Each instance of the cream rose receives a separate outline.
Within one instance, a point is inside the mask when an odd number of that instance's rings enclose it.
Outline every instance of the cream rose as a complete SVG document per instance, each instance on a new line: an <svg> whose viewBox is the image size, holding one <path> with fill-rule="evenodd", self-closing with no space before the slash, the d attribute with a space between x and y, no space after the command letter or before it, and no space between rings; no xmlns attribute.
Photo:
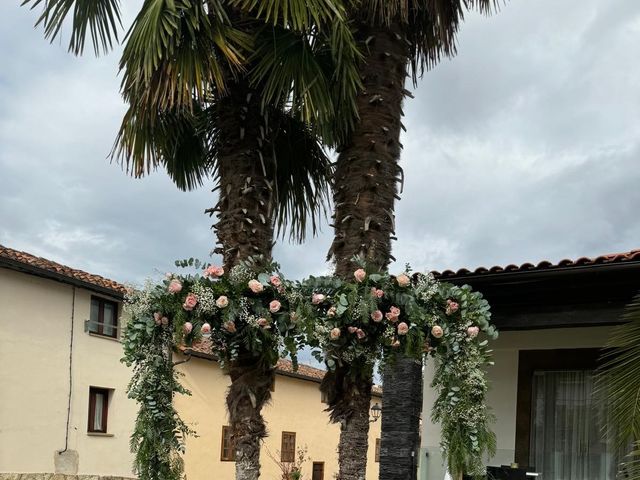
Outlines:
<svg viewBox="0 0 640 480"><path fill-rule="evenodd" d="M228 306L229 302L228 298L224 295L219 297L218 298L215 303L218 308L224 308Z"/></svg>
<svg viewBox="0 0 640 480"><path fill-rule="evenodd" d="M401 274L396 277L396 280L399 286L401 287L405 287L409 285L410 283L410 278L405 274Z"/></svg>
<svg viewBox="0 0 640 480"><path fill-rule="evenodd" d="M261 282L255 279L253 279L248 282L248 286L253 293L260 293L262 292L264 288Z"/></svg>
<svg viewBox="0 0 640 480"><path fill-rule="evenodd" d="M441 326L436 325L432 327L431 332L432 336L436 338L440 338L443 336L444 332Z"/></svg>

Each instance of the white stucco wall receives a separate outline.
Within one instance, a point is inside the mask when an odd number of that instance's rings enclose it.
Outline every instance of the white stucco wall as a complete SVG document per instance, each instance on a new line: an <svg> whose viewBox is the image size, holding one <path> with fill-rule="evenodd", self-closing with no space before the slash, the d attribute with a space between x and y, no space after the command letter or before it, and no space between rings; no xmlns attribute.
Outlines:
<svg viewBox="0 0 640 480"><path fill-rule="evenodd" d="M0 268L0 472L54 472L54 453L64 448L69 384L69 347L73 294L73 286L6 269ZM132 457L129 451L129 440L136 412L136 403L127 398L126 387L130 379L130 370L118 361L122 356L122 346L118 341L90 335L84 331L84 320L89 319L91 292L77 287L74 312L73 380L68 449L78 451L78 474L131 476ZM87 434L89 391L90 386L114 389L109 403L108 436L92 436Z"/></svg>
<svg viewBox="0 0 640 480"><path fill-rule="evenodd" d="M494 428L497 438L497 452L495 457L487 460L489 465L509 464L514 461L515 447L518 366L519 350L526 350L577 348L595 348L604 346L610 327L584 327L586 328L559 329L501 332L499 339L493 343L495 365L489 368L487 372L491 387L487 400L497 418ZM436 396L430 386L433 376L433 362L429 362L425 369L421 455L420 462L420 480L443 480L444 474L439 447L440 428L430 421L430 411Z"/></svg>

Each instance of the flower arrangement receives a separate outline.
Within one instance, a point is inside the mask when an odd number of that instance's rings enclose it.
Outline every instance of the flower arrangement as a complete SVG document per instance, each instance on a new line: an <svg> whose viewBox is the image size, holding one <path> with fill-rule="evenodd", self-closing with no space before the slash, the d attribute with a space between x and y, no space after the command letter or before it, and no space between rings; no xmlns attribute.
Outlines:
<svg viewBox="0 0 640 480"><path fill-rule="evenodd" d="M189 346L206 338L212 352L223 365L236 359L241 349L260 359L266 366L274 366L280 356L290 356L295 362L297 352L304 341L301 330L296 327L296 305L301 302L299 295L278 271L278 265L273 263L266 264L258 259L251 259L238 265L228 273L221 267L191 259L176 262L177 266L185 268L194 267L198 273L184 275L166 274L165 279L149 292L146 309L136 314L152 319L157 328L171 328L177 345Z"/></svg>
<svg viewBox="0 0 640 480"><path fill-rule="evenodd" d="M423 313L416 303L410 277L406 272L394 277L386 272L368 271L362 261L362 267L354 271L354 281L348 282L335 277L312 277L302 283L302 290L312 306L304 312L307 320L307 341L316 359L325 363L330 371L338 365L359 365L364 369L371 369L383 356L383 352L393 350L416 356L420 355L425 337L423 326Z"/></svg>
<svg viewBox="0 0 640 480"><path fill-rule="evenodd" d="M430 321L431 336L427 350L436 361L436 370L431 386L436 389L437 395L430 418L441 425L441 448L450 473L456 478L462 475L481 476L485 474L484 457L495 453L496 443L495 435L489 428L494 419L486 404L487 382L485 374L485 366L493 364L487 340L497 338L497 332L490 322L490 312L488 303L479 292L473 292L469 286L459 287L442 282L434 295L436 308ZM484 333L487 338L479 338L480 331Z"/></svg>
<svg viewBox="0 0 640 480"><path fill-rule="evenodd" d="M431 418L442 426L442 449L452 474L466 473L476 475L483 473L482 455L495 449L495 438L489 427L492 418L485 404L487 385L483 368L491 362L487 338L494 338L498 335L491 323L488 303L468 286L460 287L437 282L431 274L411 274L410 267L396 276L371 269L361 259L350 280L330 276L312 277L302 282L293 283L283 278L276 264L251 259L226 272L220 267L191 259L176 262L179 267L196 268L196 273L183 275L169 274L160 282L133 293L128 300L127 311L130 317L125 336L125 362L135 367L129 395L141 404L132 444L137 448L136 465L142 480L156 478L142 473L150 460L165 466L166 478L176 478L180 471L179 454L184 448L182 438L190 432L178 417L171 404L174 393L188 393L180 386L169 353L178 345L190 346L205 339L221 364L233 364L239 355L248 355L259 363L260 372L272 371L280 356L291 356L295 369L298 351L306 346L312 347L312 354L329 368L321 387L328 396L332 421L348 420L358 408L368 415L373 369L376 363L391 361L397 353L420 358L427 354L435 358L437 367L432 386L438 393ZM155 459L137 458L156 449ZM163 434L153 431L161 426Z"/></svg>

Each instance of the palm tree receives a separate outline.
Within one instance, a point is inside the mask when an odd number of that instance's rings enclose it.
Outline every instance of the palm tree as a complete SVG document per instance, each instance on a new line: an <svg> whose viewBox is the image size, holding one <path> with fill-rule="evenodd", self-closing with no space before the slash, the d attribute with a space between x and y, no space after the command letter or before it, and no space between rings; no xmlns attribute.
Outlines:
<svg viewBox="0 0 640 480"><path fill-rule="evenodd" d="M401 150L400 136L403 98L411 93L405 89L405 77L410 74L414 83L424 70L436 64L441 57L456 54L455 38L465 9L477 8L485 14L491 10L494 0L363 0L352 12L356 39L363 46L364 54L360 69L363 86L357 97L359 121L341 146L336 166L334 186L334 240L327 256L336 262L336 274L349 279L356 267L352 260L357 255L364 256L370 264L384 270L394 258L391 254L391 242L395 234L394 204L399 197L398 186L405 179L398 163ZM380 479L410 479L416 476L415 462L410 453L416 456L419 439L419 414L422 402L421 389L422 374L420 366L412 359L401 357L394 361L384 374ZM368 423L364 421L369 404L363 401L358 412L343 421L340 445L341 464L358 466L348 472L341 470L340 480L364 479L367 451L359 448L367 437ZM358 397L367 397L368 384L362 382ZM406 412L406 417L398 418L393 412Z"/></svg>
<svg viewBox="0 0 640 480"><path fill-rule="evenodd" d="M288 224L293 238L302 240L309 224L313 233L327 199L331 169L319 139L330 145L353 120L355 92L359 84L355 61L358 54L339 2L331 0L228 0L191 1L187 0L146 0L129 31L120 66L123 71L122 93L129 106L112 152L134 176L140 176L162 165L180 189L190 189L203 184L210 175L216 179L219 201L208 213L217 215L215 229L226 269L257 255L269 260L276 230L281 233ZM229 369L232 382L226 401L236 449L236 479L251 480L258 479L260 444L267 431L260 411L269 398L274 376L273 364L266 365L244 351ZM116 40L120 21L119 0L47 0L38 22L44 25L45 35L52 39L58 35L66 17L73 11L70 51L81 54L88 34L97 53L108 50ZM44 0L25 0L34 7Z"/></svg>
<svg viewBox="0 0 640 480"><path fill-rule="evenodd" d="M640 395L640 294L638 294L626 308L622 318L625 323L615 328L611 335L603 352L596 380L596 390L605 399L609 414L605 423L606 427L605 434L613 440L613 446L616 451L628 454L626 460L620 464L620 478L631 480L640 480L640 410L638 406Z"/></svg>

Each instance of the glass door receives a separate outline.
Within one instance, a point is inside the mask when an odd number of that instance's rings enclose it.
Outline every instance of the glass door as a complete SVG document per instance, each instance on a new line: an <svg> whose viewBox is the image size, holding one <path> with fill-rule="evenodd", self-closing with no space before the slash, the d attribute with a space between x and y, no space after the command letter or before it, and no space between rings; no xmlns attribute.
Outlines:
<svg viewBox="0 0 640 480"><path fill-rule="evenodd" d="M530 437L530 465L542 475L542 480L614 480L617 469L618 459L603 434L602 428L607 416L606 403L594 395L594 372L590 370L575 370L573 371L534 371L532 390L532 411Z"/></svg>

